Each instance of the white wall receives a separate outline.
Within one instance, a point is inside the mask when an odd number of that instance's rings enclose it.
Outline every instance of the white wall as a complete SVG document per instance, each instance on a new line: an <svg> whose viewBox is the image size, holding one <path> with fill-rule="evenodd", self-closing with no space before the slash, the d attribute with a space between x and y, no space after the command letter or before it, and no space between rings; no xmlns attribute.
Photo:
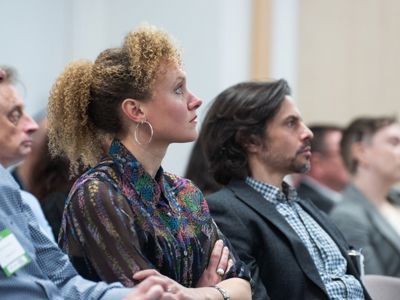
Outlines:
<svg viewBox="0 0 400 300"><path fill-rule="evenodd" d="M188 79L189 88L206 102L199 113L201 119L208 102L227 86L249 78L250 32L250 9L251 1L245 0L132 0L116 0L112 1L102 0L0 0L0 9L2 17L2 25L0 29L0 64L12 65L16 67L26 88L24 95L28 112L35 113L46 105L49 90L56 77L62 70L66 63L74 59L87 58L93 60L102 49L119 45L126 33L144 22L150 23L163 28L172 34L182 46ZM171 145L163 164L165 169L183 175L191 144Z"/></svg>
<svg viewBox="0 0 400 300"><path fill-rule="evenodd" d="M12 1L0 0L1 23L0 30L0 65L10 65L16 68L20 78L25 88L23 92L28 112L33 113L45 106L50 88L53 81L58 72L62 69L67 59L66 55L69 47L68 44L69 40L66 34L66 8L65 3L68 1L34 0L18 0Z"/></svg>
<svg viewBox="0 0 400 300"><path fill-rule="evenodd" d="M272 0L272 26L271 53L270 62L271 60L271 77L277 79L283 78L287 80L292 90L295 102L297 98L298 66L298 24L299 4L299 0Z"/></svg>

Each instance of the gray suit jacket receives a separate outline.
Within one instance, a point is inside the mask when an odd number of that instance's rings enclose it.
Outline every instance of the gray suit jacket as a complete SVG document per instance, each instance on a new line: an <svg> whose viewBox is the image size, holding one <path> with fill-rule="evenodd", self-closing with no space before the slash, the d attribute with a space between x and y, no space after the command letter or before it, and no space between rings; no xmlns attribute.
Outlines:
<svg viewBox="0 0 400 300"><path fill-rule="evenodd" d="M384 218L377 210L371 202L353 185L349 185L343 193L343 201L338 204L331 212L331 217L351 245L356 248L361 248L365 258L365 270L366 274L376 274L400 277L400 237L390 224Z"/></svg>
<svg viewBox="0 0 400 300"><path fill-rule="evenodd" d="M0 164L0 231L10 229L32 260L32 261L8 278L0 268L0 299L19 300L24 299L35 300L52 299L50 300L101 299L107 300L120 299L130 291L122 287L119 283L111 285L87 281L78 275L69 261L67 256L59 249L57 245L42 233L28 205L24 203L21 197L18 186L9 173Z"/></svg>
<svg viewBox="0 0 400 300"><path fill-rule="evenodd" d="M275 208L273 204L268 202L257 192L241 180L235 180L221 190L206 197L212 215L219 227L230 241L241 260L247 263L251 270L255 286L253 300L298 300L302 299L311 300L328 300L328 296L315 264L307 249L297 234ZM319 224L332 238L337 244L343 255L347 259L348 265L347 273L359 278L357 271L347 255L348 246L341 234L325 215L309 201L301 200L300 204ZM366 299L371 299L366 292Z"/></svg>
<svg viewBox="0 0 400 300"><path fill-rule="evenodd" d="M333 200L326 197L306 182L305 181L301 181L299 185L296 189L298 194L301 199L307 199L314 203L318 208L326 213L329 213L336 203Z"/></svg>

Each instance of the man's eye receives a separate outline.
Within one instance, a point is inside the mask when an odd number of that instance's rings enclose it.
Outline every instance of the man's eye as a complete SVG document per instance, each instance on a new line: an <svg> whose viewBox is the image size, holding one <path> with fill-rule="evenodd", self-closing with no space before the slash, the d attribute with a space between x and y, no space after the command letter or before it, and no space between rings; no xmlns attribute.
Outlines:
<svg viewBox="0 0 400 300"><path fill-rule="evenodd" d="M290 120L290 122L289 120L287 124L288 126L288 127L292 128L296 125L296 121L294 120Z"/></svg>
<svg viewBox="0 0 400 300"><path fill-rule="evenodd" d="M22 113L20 111L16 110L14 111L9 114L8 118L13 124L17 125L22 115Z"/></svg>

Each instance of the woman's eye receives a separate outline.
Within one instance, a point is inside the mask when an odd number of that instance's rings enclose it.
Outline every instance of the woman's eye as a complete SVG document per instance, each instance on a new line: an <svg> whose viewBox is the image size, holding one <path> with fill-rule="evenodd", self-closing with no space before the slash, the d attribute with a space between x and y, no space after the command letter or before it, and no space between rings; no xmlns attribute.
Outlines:
<svg viewBox="0 0 400 300"><path fill-rule="evenodd" d="M175 93L179 95L183 94L183 90L182 86L180 86L175 89Z"/></svg>

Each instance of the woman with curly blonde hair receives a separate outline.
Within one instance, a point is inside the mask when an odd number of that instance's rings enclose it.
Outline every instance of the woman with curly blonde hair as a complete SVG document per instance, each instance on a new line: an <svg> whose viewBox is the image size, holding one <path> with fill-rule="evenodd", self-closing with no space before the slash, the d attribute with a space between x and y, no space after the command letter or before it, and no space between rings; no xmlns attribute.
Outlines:
<svg viewBox="0 0 400 300"><path fill-rule="evenodd" d="M170 277L170 291L186 299L251 299L248 268L235 256L210 216L206 202L202 194L190 181L163 171L161 164L169 144L176 142L189 142L197 138L196 123L196 111L202 102L188 90L179 51L167 33L153 27L145 26L127 34L122 47L104 50L94 62L80 61L69 64L53 86L49 102L50 148L54 155L66 155L71 161L72 171L76 171L80 163L91 167L75 183L67 200L59 242L79 271L88 278L108 281L120 281L127 286L133 286L136 280L142 280L151 275ZM105 148L109 148L108 154L102 157Z"/></svg>

